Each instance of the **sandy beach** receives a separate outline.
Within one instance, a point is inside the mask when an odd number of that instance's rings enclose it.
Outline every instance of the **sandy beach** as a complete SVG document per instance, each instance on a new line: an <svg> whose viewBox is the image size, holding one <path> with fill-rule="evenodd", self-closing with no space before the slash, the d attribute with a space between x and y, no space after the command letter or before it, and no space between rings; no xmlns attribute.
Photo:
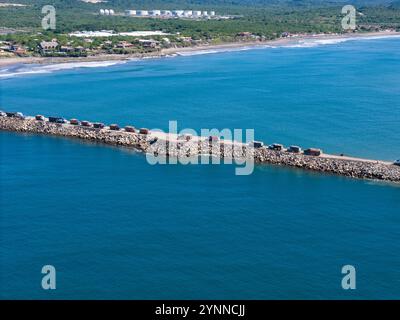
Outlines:
<svg viewBox="0 0 400 320"><path fill-rule="evenodd" d="M52 64L80 62L118 61L122 61L134 59L155 58L182 54L188 54L192 52L197 52L213 50L231 50L243 48L265 46L289 46L303 41L312 40L332 40L379 37L386 36L400 36L400 32L386 31L382 32L341 34L329 34L307 35L295 36L265 41L223 43L216 45L205 45L177 48L162 49L159 51L143 54L128 54L124 55L118 54L103 54L85 57L14 57L0 58L0 67L2 67L19 64Z"/></svg>

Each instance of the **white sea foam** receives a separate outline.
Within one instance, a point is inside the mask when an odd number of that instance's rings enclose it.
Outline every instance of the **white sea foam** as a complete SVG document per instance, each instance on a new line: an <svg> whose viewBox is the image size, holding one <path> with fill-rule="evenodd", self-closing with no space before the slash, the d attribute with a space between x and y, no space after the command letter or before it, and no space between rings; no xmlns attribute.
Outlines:
<svg viewBox="0 0 400 320"><path fill-rule="evenodd" d="M373 40L386 39L399 38L400 35L378 35L380 36L357 37L330 38L324 39L318 39L312 38L300 40L297 42L289 44L284 44L279 47L298 48L309 48L326 45L332 45L339 44L344 42L353 41L364 41Z"/></svg>
<svg viewBox="0 0 400 320"><path fill-rule="evenodd" d="M239 51L243 51L259 49L272 48L312 48L320 46L340 44L341 43L351 41L361 41L374 40L385 39L400 38L400 35L377 35L379 36L357 37L349 37L325 38L308 38L299 40L293 39L293 42L271 45L257 45L242 47L236 47L207 50L208 49L202 49L191 51L184 52L186 51L177 52L177 55L182 56L190 56L219 53Z"/></svg>
<svg viewBox="0 0 400 320"><path fill-rule="evenodd" d="M199 50L197 51L190 51L184 52L186 51L177 52L177 55L182 56L191 56L200 55L216 53L220 52L222 51L214 50Z"/></svg>
<svg viewBox="0 0 400 320"><path fill-rule="evenodd" d="M210 50L205 49L202 49L190 51L182 51L175 53L179 56L192 56L209 54L213 54L230 52L245 51L258 49L269 48L274 48L273 46L267 45L257 45L253 46L236 47L209 49Z"/></svg>
<svg viewBox="0 0 400 320"><path fill-rule="evenodd" d="M54 64L44 65L30 65L26 64L17 66L13 68L9 68L0 70L0 78L8 78L18 76L36 74L43 74L55 72L63 70L73 69L80 68L90 68L107 67L118 64L125 63L126 61L98 61L93 62L74 62Z"/></svg>
<svg viewBox="0 0 400 320"><path fill-rule="evenodd" d="M241 47L234 47L211 49L202 49L190 51L179 51L173 54L168 55L165 57L187 56L191 56L222 53L229 52L242 51L271 48L269 49L280 48L311 48L319 46L340 44L341 43L349 41L361 41L385 39L400 38L400 35L384 35L364 37L360 37L326 38L310 38L298 40L290 43L270 45L257 45ZM89 62L75 62L44 65L28 65L26 64L0 69L0 78L7 78L26 75L50 73L58 71L79 68L91 68L106 67L118 64L126 63L128 61L136 61L144 59L135 58L128 60ZM148 59L153 59L157 57L148 57Z"/></svg>

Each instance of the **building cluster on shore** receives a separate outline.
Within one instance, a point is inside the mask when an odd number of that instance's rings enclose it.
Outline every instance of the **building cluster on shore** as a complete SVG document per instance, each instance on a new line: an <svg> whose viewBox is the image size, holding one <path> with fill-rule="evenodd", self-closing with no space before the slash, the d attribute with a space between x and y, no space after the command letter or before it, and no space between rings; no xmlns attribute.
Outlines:
<svg viewBox="0 0 400 320"><path fill-rule="evenodd" d="M116 33L112 30L101 30L99 31L82 31L70 33L67 38L57 39L58 38L44 39L38 39L37 44L30 47L21 44L15 41L0 41L0 57L13 57L17 56L22 57L32 56L53 57L79 57L94 56L106 54L126 54L151 55L162 49L184 47L209 44L207 40L196 39L178 34L171 34L160 31L137 31ZM241 40L247 40L248 38L237 36ZM40 33L37 38L41 38Z"/></svg>
<svg viewBox="0 0 400 320"><path fill-rule="evenodd" d="M154 10L126 10L124 14L128 16L139 17L143 17L174 18L188 18L195 19L206 18L210 18L221 17L216 15L215 11L188 10L161 10L158 9Z"/></svg>
<svg viewBox="0 0 400 320"><path fill-rule="evenodd" d="M63 136L97 141L109 144L128 146L152 155L181 158L204 155L204 150L208 150L208 155L223 158L228 156L234 159L251 157L255 162L284 165L316 171L332 173L357 178L373 179L400 182L400 162L391 164L380 161L374 161L363 159L351 159L336 157L321 157L322 150L311 148L302 152L300 147L292 146L286 149L281 144L273 144L267 147L260 141L255 141L249 144L237 143L233 141L224 141L215 136L205 137L193 137L189 135L179 136L171 140L168 135L160 136L145 128L137 129L130 125L122 129L118 124L105 125L99 122L93 123L76 119L67 120L61 117L45 117L41 115L33 117L26 117L20 112L0 112L0 130L23 132Z"/></svg>
<svg viewBox="0 0 400 320"><path fill-rule="evenodd" d="M101 45L96 48L98 53L99 51L111 53L111 52L118 53L117 49L118 50L124 49L123 50L144 49L154 49L159 48L161 44L169 41L168 38L165 38L161 41L157 41L153 39L147 39L137 39L134 41L130 41L122 40L115 42L108 40L102 42ZM69 44L64 46L59 44L56 39L49 41L42 41L39 46L39 49L42 56L50 55L77 54L75 55L86 56L90 52L94 52L91 50L89 50L82 46L73 46ZM89 43L94 42L90 38L86 38L82 41Z"/></svg>
<svg viewBox="0 0 400 320"><path fill-rule="evenodd" d="M114 9L105 8L101 8L98 12L100 16L105 16L124 15L129 17L148 18L171 19L185 19L206 20L210 19L223 20L231 19L240 17L242 16L228 15L222 15L218 14L214 11L196 10L185 10L181 9L173 10L168 10L154 9L150 10L140 9L128 9L121 13L116 12Z"/></svg>
<svg viewBox="0 0 400 320"><path fill-rule="evenodd" d="M0 41L0 56L23 56L27 54L27 48L17 43L13 43L8 41Z"/></svg>

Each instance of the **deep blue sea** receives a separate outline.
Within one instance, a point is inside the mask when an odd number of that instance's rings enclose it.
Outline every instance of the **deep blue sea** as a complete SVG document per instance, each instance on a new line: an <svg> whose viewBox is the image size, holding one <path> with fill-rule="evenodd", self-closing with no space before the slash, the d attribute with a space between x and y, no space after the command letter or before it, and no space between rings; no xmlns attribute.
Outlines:
<svg viewBox="0 0 400 320"><path fill-rule="evenodd" d="M126 148L114 147L62 138L0 132L0 298L87 299L393 299L400 298L400 187L392 184L359 180L268 165L258 165L251 176L235 176L233 165L149 165L143 155ZM2 70L0 81L0 109L35 114L53 115L143 127L168 129L168 120L177 120L179 128L254 128L257 140L322 148L325 152L389 160L400 159L400 38L349 41L340 43L269 48L138 61L94 68L70 68L66 66L18 66ZM57 289L46 291L41 288L42 265L53 265L57 271ZM343 290L341 267L350 264L357 270L357 290Z"/></svg>

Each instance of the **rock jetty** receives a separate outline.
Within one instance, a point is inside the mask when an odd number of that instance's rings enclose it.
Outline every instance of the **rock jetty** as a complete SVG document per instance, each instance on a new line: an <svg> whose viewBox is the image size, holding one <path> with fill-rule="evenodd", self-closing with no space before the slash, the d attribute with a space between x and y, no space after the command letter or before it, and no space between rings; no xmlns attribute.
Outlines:
<svg viewBox="0 0 400 320"><path fill-rule="evenodd" d="M0 130L60 136L89 140L109 144L131 147L150 155L182 158L203 155L207 155L221 158L244 159L253 159L257 163L265 163L289 166L310 170L335 174L356 178L382 180L400 183L400 166L388 162L328 155L323 154L319 156L307 155L300 153L289 152L285 149L279 150L273 150L267 147L250 145L236 142L220 140L213 141L207 137L175 136L153 132L146 129L139 130L130 126L123 130L118 127L98 125L96 127L92 124L87 122L80 122L76 120L69 122L62 119L58 124L56 120L52 122L42 116L30 117L0 113Z"/></svg>

